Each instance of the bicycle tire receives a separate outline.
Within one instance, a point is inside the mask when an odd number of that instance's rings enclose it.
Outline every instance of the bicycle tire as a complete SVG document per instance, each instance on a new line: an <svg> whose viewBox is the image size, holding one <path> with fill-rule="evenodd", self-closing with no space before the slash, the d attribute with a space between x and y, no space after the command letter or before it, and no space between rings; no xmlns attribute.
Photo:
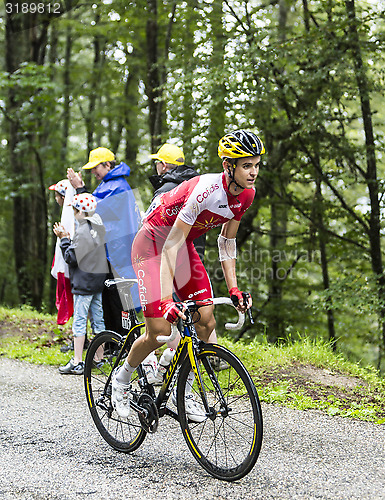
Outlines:
<svg viewBox="0 0 385 500"><path fill-rule="evenodd" d="M88 349L85 361L84 378L86 397L91 416L99 432L106 442L115 449L121 452L128 453L132 452L138 448L143 442L147 434L142 428L137 413L132 411L128 418L121 418L115 411L112 406L111 399L111 383L105 392L106 381L112 370L121 347L123 338L115 332L109 331L104 331L95 336ZM95 361L95 353L106 347L103 354L102 364ZM132 378L132 386L138 383L135 371ZM124 356L120 363L123 364Z"/></svg>
<svg viewBox="0 0 385 500"><path fill-rule="evenodd" d="M185 392L188 376L191 370L191 364L188 357L183 363L178 377L177 396L177 405L181 429L186 442L194 457L203 468L217 479L228 481L234 481L243 477L251 471L257 460L261 449L263 429L262 412L257 392L253 382L245 367L237 357L225 348L217 345L206 344L198 355L199 365L211 412L211 417L200 423L190 421L186 415L185 408ZM227 404L228 413L222 409L218 394L219 392L209 375L208 370L210 370L218 382L224 398ZM228 368L221 371L211 371L215 363L210 359L214 356L227 363ZM192 389L196 403L205 411L195 378Z"/></svg>

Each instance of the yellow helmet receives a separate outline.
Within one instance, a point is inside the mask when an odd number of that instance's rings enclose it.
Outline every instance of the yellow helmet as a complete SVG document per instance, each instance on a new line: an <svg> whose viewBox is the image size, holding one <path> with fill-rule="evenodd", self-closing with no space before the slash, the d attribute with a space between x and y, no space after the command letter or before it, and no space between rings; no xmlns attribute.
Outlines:
<svg viewBox="0 0 385 500"><path fill-rule="evenodd" d="M227 134L219 140L218 151L219 158L238 158L250 156L258 156L265 153L265 148L260 138L256 135L254 133L243 130L239 130Z"/></svg>

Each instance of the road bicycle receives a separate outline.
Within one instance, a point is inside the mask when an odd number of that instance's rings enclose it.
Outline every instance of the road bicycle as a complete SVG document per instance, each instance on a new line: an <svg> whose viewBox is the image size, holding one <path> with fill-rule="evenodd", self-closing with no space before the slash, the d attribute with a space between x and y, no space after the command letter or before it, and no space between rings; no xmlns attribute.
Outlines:
<svg viewBox="0 0 385 500"><path fill-rule="evenodd" d="M256 463L261 448L263 428L261 407L256 389L248 372L240 360L226 348L217 344L206 344L197 337L194 324L199 318L199 308L212 304L233 304L229 298L223 297L200 301L187 301L186 320L178 322L181 338L175 353L165 374L163 382L157 394L153 386L149 384L143 366L139 365L131 379L131 410L128 418L121 418L114 409L111 402L111 377L113 370L123 363L135 339L141 335L144 324L138 321L129 289L136 280L119 279L106 281L107 286L118 286L127 310L122 312L123 324L127 331L125 336L112 331L105 331L96 335L88 348L85 363L84 380L87 400L93 421L101 435L113 449L127 453L133 452L142 444L147 434L156 432L160 418L166 415L178 421L188 447L194 457L205 470L217 479L234 482L249 473ZM185 398L186 388L191 381L191 369L195 374L192 390L196 402L204 411L206 418L200 423L189 421L185 411ZM237 311L239 316L237 324L227 323L226 328L238 328L243 324L244 314ZM176 412L168 405L169 396L176 390ZM219 360L224 360L229 368L219 371L214 370ZM174 328L170 337L157 336L160 342L168 342L176 333ZM103 359L99 356L104 349Z"/></svg>

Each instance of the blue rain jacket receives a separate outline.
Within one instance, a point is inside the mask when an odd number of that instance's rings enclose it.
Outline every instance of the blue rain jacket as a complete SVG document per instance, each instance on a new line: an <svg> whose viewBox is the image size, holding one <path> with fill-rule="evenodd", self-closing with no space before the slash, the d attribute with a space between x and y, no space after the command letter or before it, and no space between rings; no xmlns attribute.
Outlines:
<svg viewBox="0 0 385 500"><path fill-rule="evenodd" d="M93 193L97 200L97 207L96 211L102 219L106 230L106 239L108 259L116 272L123 278L136 278L131 261L131 251L133 240L138 230L140 222L140 213L132 190L125 178L130 175L130 167L123 162L107 173L99 185ZM138 289L135 284L131 289L134 302L136 309L140 308Z"/></svg>

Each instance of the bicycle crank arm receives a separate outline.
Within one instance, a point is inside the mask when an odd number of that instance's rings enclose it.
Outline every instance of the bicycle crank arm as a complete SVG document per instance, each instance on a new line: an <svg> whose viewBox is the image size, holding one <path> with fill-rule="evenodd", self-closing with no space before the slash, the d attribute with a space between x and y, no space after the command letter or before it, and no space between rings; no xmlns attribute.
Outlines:
<svg viewBox="0 0 385 500"><path fill-rule="evenodd" d="M130 407L136 412L140 415L145 418L147 418L148 414L148 411L144 408L138 405L135 401L131 400L130 403Z"/></svg>

